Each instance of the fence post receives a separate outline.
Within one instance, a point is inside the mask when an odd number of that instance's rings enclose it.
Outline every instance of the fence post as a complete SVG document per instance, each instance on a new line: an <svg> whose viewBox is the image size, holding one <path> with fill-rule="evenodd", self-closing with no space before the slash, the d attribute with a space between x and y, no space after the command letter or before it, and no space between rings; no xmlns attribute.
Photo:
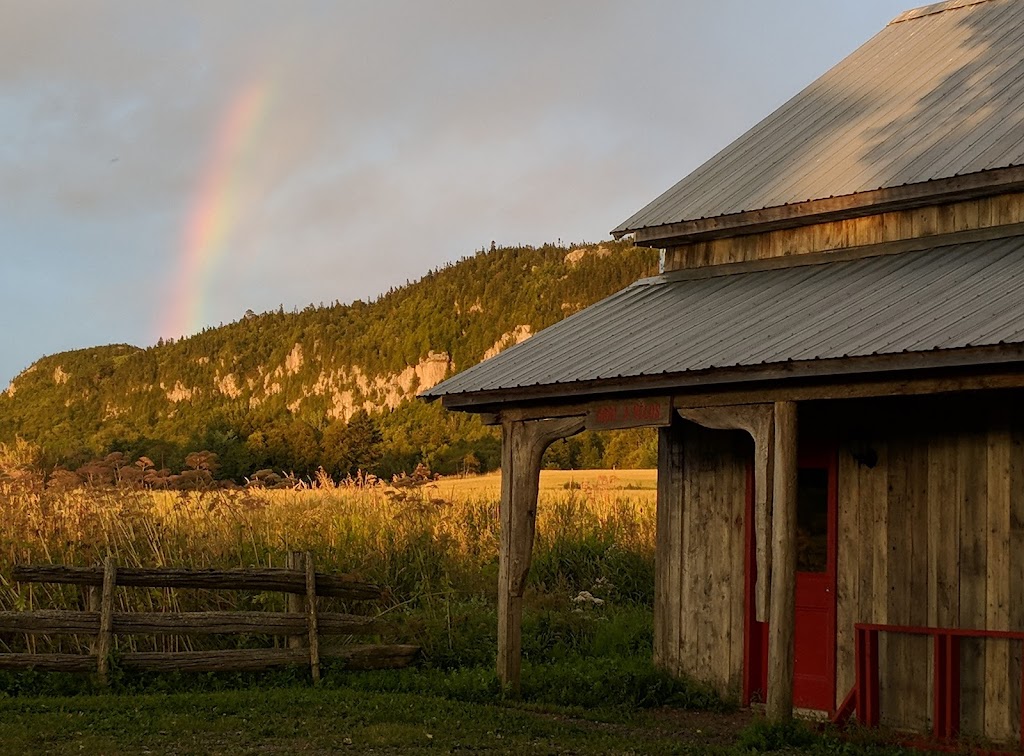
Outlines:
<svg viewBox="0 0 1024 756"><path fill-rule="evenodd" d="M117 569L114 557L108 555L104 562L104 572L102 590L100 602L100 623L95 645L95 651L97 658L97 672L101 684L106 685L108 681L108 669L112 640L114 593L116 585L116 579Z"/></svg>
<svg viewBox="0 0 1024 756"><path fill-rule="evenodd" d="M83 594L84 604L84 611L88 612L99 613L101 610L101 596L100 587L93 585L88 585L81 588ZM96 654L96 643L97 637L92 637L88 644L88 650L90 654Z"/></svg>
<svg viewBox="0 0 1024 756"><path fill-rule="evenodd" d="M306 551L305 559L307 618L309 641L309 653L312 678L315 685L320 683L320 668L316 596L316 579L314 558L311 551Z"/></svg>
<svg viewBox="0 0 1024 756"><path fill-rule="evenodd" d="M292 593L286 593L286 612L300 614L305 613L305 602L302 594ZM303 552L297 551L288 551L286 565L287 569L301 572L305 572L305 556ZM287 647L293 649L297 649L305 647L307 643L307 636L301 635L293 635L287 637Z"/></svg>

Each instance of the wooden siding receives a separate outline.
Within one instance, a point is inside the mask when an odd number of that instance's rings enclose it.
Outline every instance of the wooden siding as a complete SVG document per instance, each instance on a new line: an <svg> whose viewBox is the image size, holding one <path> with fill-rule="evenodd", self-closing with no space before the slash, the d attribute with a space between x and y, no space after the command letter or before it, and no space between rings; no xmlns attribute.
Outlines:
<svg viewBox="0 0 1024 756"><path fill-rule="evenodd" d="M669 248L666 252L666 272L721 264L762 260L817 252L834 251L866 246L1024 223L1024 193L1013 193L998 196L908 210L896 211L763 233L717 239Z"/></svg>
<svg viewBox="0 0 1024 756"><path fill-rule="evenodd" d="M671 428L662 428L659 440L659 485L654 656L657 665L675 674L688 676L710 684L722 694L739 699L742 687L744 641L745 517L747 501L747 466L754 449L748 435L740 432L708 430L679 420Z"/></svg>
<svg viewBox="0 0 1024 756"><path fill-rule="evenodd" d="M1024 392L1006 391L953 397L804 402L799 412L805 450L829 446L838 449L837 706L854 683L854 623L866 622L975 629L1024 630ZM753 447L745 433L707 430L683 421L661 431L654 656L661 667L708 683L726 695L738 696L743 677L744 529L747 495L745 478ZM965 639L962 646L962 728L965 734L1007 741L1019 737L1021 702L1021 642ZM921 730L931 726L932 647L929 639L881 636L881 707L884 724Z"/></svg>
<svg viewBox="0 0 1024 756"><path fill-rule="evenodd" d="M1005 409L1020 403L1020 395L995 398L896 403L892 400L840 414L857 421L833 417L823 424L843 428L839 454L839 525L837 599L837 705L853 685L853 625L858 622L996 630L1024 630L1024 423ZM1021 643L998 640L964 640L961 651L962 729L965 734L1004 740L1019 737ZM932 659L930 639L883 635L880 647L882 721L893 726L922 729L930 726ZM861 461L869 448L878 458L873 467Z"/></svg>

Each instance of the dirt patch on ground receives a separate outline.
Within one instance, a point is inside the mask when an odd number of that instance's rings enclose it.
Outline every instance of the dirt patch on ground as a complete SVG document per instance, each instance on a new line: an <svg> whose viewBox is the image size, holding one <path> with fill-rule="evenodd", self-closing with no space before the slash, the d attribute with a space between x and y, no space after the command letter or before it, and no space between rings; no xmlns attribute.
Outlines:
<svg viewBox="0 0 1024 756"><path fill-rule="evenodd" d="M675 709L666 707L650 711L649 716L653 719L662 735L671 737L682 743L698 745L718 745L727 746L735 743L738 734L752 722L757 715L749 709L740 709L729 712L694 711Z"/></svg>

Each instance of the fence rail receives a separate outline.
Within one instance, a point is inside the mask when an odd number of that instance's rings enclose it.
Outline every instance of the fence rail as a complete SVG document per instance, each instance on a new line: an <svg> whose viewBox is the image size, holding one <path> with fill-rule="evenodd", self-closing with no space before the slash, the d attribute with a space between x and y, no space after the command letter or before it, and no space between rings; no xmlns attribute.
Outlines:
<svg viewBox="0 0 1024 756"><path fill-rule="evenodd" d="M159 568L154 569L126 568L118 567L117 572L118 586L267 591L300 594L307 592L305 571L278 568L214 569ZM58 565L14 566L12 576L15 581L29 583L53 583L92 586L103 586L104 567L74 567ZM316 590L317 596L356 600L380 600L384 592L381 587L344 576L315 573Z"/></svg>
<svg viewBox="0 0 1024 756"><path fill-rule="evenodd" d="M141 634L170 635L198 635L254 633L272 635L295 635L307 632L307 614L260 612L113 612L112 632L116 635ZM100 630L101 612L61 610L40 610L36 611L0 611L0 632L15 632L53 635L96 634ZM319 635L359 635L372 634L381 630L381 624L372 618L342 613L319 613L318 618Z"/></svg>
<svg viewBox="0 0 1024 756"><path fill-rule="evenodd" d="M961 698L961 641L965 639L1024 641L1024 632L866 623L855 623L855 684L831 721L844 725L854 713L862 724L868 727L878 727L880 723L880 666L879 637L881 633L930 637L932 641L933 692L932 731L936 741L955 741L960 734ZM1024 662L1020 678L1022 682L1020 748L1024 751Z"/></svg>
<svg viewBox="0 0 1024 756"><path fill-rule="evenodd" d="M309 663L314 683L319 681L321 656L340 660L350 670L406 667L420 651L417 645L345 645L321 647L320 636L365 635L380 632L383 623L362 615L317 612L317 597L324 596L360 601L380 599L385 593L380 587L345 576L316 573L312 553L290 553L288 568L213 570L119 568L111 557L101 567L87 568L55 565L14 567L13 577L20 582L69 584L89 587L85 611L49 610L0 612L0 631L44 635L94 634L91 654L0 653L0 669L28 669L75 672L95 671L105 684L115 635L179 635L256 634L288 637L288 648L261 648L224 651L132 652L117 657L122 666L152 671L243 671ZM219 611L215 612L114 612L114 593L117 586L271 591L288 593L286 612Z"/></svg>

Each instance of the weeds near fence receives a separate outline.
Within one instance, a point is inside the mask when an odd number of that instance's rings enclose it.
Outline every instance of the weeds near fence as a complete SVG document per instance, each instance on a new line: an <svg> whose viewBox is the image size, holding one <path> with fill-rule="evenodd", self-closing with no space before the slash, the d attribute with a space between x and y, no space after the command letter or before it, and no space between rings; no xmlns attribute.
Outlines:
<svg viewBox="0 0 1024 756"><path fill-rule="evenodd" d="M0 610L81 608L80 592L72 586L15 584L10 577L14 564L94 565L110 554L123 567L283 567L289 550L312 551L322 568L386 586L390 592L372 610L386 614L398 637L423 645L428 664L447 669L493 663L498 537L496 499L479 493L439 496L439 488L395 488L384 486L324 486L301 490L258 490L182 492L77 489L66 491L0 492ZM583 649L643 649L650 646L650 614L653 595L654 506L648 493L591 485L583 489L544 491L538 511L538 535L527 616L527 659L563 654ZM254 609L283 610L282 594L152 589L118 592L118 611L215 611ZM204 648L208 640L172 637L122 639L126 651ZM89 639L70 637L39 638L37 651L82 652ZM21 651L29 641L22 636L0 635L0 649ZM346 611L345 602L338 601L323 610Z"/></svg>

